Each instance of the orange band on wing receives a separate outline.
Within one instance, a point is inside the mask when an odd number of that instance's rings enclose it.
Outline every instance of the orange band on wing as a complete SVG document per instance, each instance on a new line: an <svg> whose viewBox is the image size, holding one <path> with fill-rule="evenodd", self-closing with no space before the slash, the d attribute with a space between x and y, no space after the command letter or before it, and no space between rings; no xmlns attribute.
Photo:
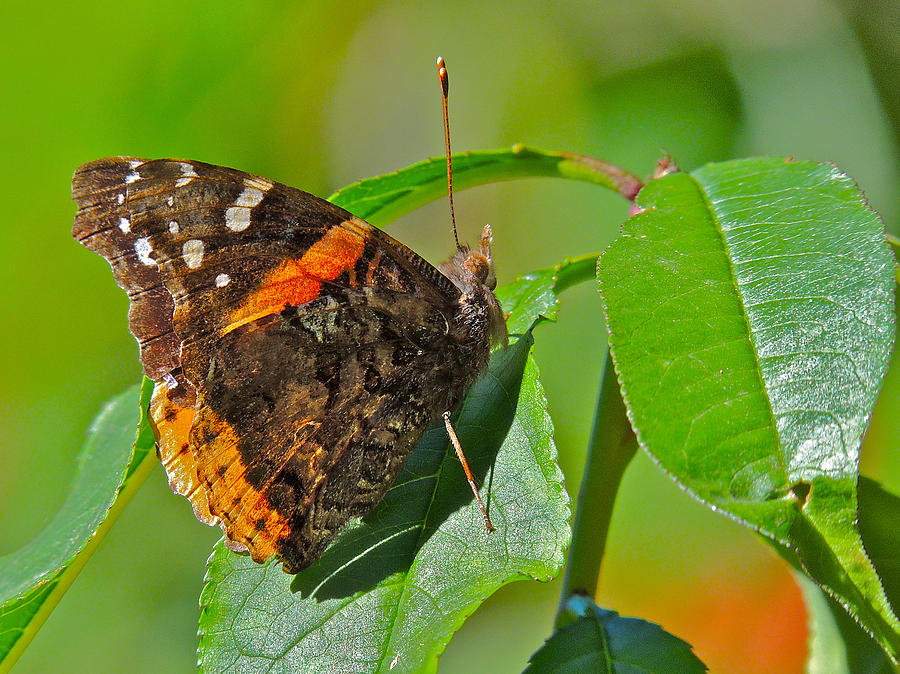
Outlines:
<svg viewBox="0 0 900 674"><path fill-rule="evenodd" d="M197 518L204 523L212 525L218 521L210 512L206 496L199 484L195 458L190 446L190 432L196 412L192 407L183 407L169 398L169 386L163 381L156 383L151 400L150 411L151 424L155 432L159 457L165 469L172 491L185 496L191 501Z"/></svg>
<svg viewBox="0 0 900 674"><path fill-rule="evenodd" d="M247 467L239 450L239 438L230 424L206 407L201 413L199 437L206 438L205 444L200 447L197 469L199 479L209 498L211 512L219 519L227 538L248 549L254 561L263 562L276 553L277 543L283 538L290 535L289 523L286 517L274 509L269 503L264 492L259 490L246 480Z"/></svg>
<svg viewBox="0 0 900 674"><path fill-rule="evenodd" d="M327 230L324 236L306 251L302 258L286 260L268 274L260 289L246 298L241 307L231 315L229 323L221 332L225 334L249 322L281 311L287 306L296 306L313 300L319 295L323 281L333 280L346 270L352 271L363 252L365 245L363 231L354 221L347 221L342 225L350 225L353 229L337 226Z"/></svg>

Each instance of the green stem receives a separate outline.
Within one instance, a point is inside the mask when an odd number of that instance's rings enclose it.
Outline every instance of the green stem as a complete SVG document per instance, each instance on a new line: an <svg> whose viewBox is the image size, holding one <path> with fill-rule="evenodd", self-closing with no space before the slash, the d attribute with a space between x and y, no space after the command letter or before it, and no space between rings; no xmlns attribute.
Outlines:
<svg viewBox="0 0 900 674"><path fill-rule="evenodd" d="M554 292L558 295L565 290L580 283L595 279L597 261L601 253L594 253L572 258L567 258L560 264L557 267L556 277L554 285Z"/></svg>
<svg viewBox="0 0 900 674"><path fill-rule="evenodd" d="M608 354L593 428L589 444L585 468L579 493L572 539L557 621L566 620L563 611L566 602L573 593L595 596L599 578L599 574L615 500L624 472L634 455L637 447L615 376L611 358Z"/></svg>

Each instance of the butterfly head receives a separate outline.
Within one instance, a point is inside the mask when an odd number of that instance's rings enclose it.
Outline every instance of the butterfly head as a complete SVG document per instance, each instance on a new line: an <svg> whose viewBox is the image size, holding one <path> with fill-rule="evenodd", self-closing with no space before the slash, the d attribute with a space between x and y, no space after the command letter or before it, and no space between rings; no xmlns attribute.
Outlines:
<svg viewBox="0 0 900 674"><path fill-rule="evenodd" d="M477 281L492 291L496 288L496 279L491 252L492 234L490 225L485 225L482 232L480 250L476 251L461 247L460 252L465 254L463 265Z"/></svg>
<svg viewBox="0 0 900 674"><path fill-rule="evenodd" d="M462 294L460 300L462 316L480 316L480 323L485 326L486 332L491 342L507 345L507 334L502 312L493 291L496 286L496 278L491 251L492 233L490 225L485 225L482 232L479 249L471 249L467 246L460 246L454 256L441 266L441 271L452 280Z"/></svg>
<svg viewBox="0 0 900 674"><path fill-rule="evenodd" d="M466 245L460 245L453 257L441 266L441 270L454 281L455 285L464 293L470 294L474 288L481 286L492 293L496 286L496 277L491 253L492 233L490 225L485 225L482 231L479 249L473 249Z"/></svg>

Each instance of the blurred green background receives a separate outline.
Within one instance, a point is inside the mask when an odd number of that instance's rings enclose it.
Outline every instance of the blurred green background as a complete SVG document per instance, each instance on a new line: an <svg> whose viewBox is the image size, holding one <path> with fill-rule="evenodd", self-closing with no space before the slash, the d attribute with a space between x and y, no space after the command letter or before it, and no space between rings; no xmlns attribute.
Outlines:
<svg viewBox="0 0 900 674"><path fill-rule="evenodd" d="M861 42L841 6L820 0L591 2L579 1L503 3L227 2L154 2L6 3L0 10L3 100L0 110L0 237L3 328L0 332L0 555L17 549L48 521L63 499L85 428L103 401L139 380L137 348L126 327L126 297L114 284L106 262L78 246L68 234L75 208L69 197L69 177L80 163L110 154L191 158L249 170L324 196L351 181L396 169L442 152L441 116L433 59L443 54L451 72L451 121L455 150L524 144L591 154L645 175L664 151L688 170L708 161L753 154L773 154L833 161L854 176L895 233L900 199L895 136L867 65L864 43L880 65L898 59L900 27L875 18L885 43ZM599 597L601 605L654 621L694 645L700 657L716 672L802 672L806 632L802 601L785 564L747 531L695 504L640 454L626 476L615 515ZM198 602L205 562L217 532L196 522L187 501L170 493L160 469L148 480L18 664L16 671L173 672L194 669ZM480 188L457 196L462 237L474 240L484 222L493 224L500 281L571 256L604 249L627 214L627 203L590 185L531 179ZM587 285L564 295L559 324L539 328L536 347L570 494L576 494L605 352L605 335L595 288ZM442 671L519 672L550 631L560 583L513 583L488 600L463 627L441 660ZM900 427L900 368L895 366L863 449L863 472L900 492L900 461L895 450ZM422 209L390 227L393 234L436 263L453 249L444 202Z"/></svg>

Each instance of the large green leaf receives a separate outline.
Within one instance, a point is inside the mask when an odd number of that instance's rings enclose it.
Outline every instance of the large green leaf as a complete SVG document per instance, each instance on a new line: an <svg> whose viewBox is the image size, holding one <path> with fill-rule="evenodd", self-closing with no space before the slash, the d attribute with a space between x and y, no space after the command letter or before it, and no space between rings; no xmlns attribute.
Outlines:
<svg viewBox="0 0 900 674"><path fill-rule="evenodd" d="M666 632L658 625L640 619L620 617L616 612L600 608L590 598L575 595L566 602L565 612L573 614L573 620L556 631L531 658L525 674L581 674L587 672L606 672L618 674L661 673L677 672L681 674L702 673L708 671L686 642Z"/></svg>
<svg viewBox="0 0 900 674"><path fill-rule="evenodd" d="M900 627L855 527L857 505L856 486L860 446L894 341L893 278L895 261L885 241L882 225L851 179L832 166L767 158L711 164L691 174L674 174L647 184L636 202L644 210L626 221L623 234L602 256L597 270L610 330L610 346L624 398L639 441L673 477L699 499L749 525L768 538L862 623L894 660L900 652Z"/></svg>
<svg viewBox="0 0 900 674"><path fill-rule="evenodd" d="M80 452L69 495L52 521L41 533L19 550L0 558L0 652L0 672L8 671L67 589L155 462L153 434L144 422L135 440L140 414L138 390L134 388L120 395L105 405L92 424L87 440ZM145 380L143 409L149 401L149 381Z"/></svg>
<svg viewBox="0 0 900 674"><path fill-rule="evenodd" d="M315 565L292 579L275 563L260 565L215 546L201 599L199 662L204 671L220 671L238 664L242 671L268 671L274 666L281 671L431 671L451 635L487 596L507 582L527 577L548 580L560 570L569 536L568 500L555 459L551 425L535 366L529 357L530 333L494 356L488 373L469 392L455 425L498 530L488 535L441 423L430 427L392 488L370 515L347 526Z"/></svg>

